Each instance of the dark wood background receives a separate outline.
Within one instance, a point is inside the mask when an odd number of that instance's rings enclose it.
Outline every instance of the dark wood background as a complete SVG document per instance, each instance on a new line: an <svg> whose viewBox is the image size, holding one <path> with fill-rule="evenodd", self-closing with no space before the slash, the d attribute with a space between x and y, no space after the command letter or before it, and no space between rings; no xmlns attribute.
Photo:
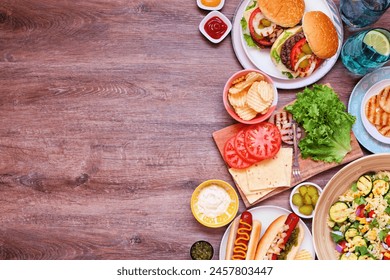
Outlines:
<svg viewBox="0 0 390 280"><path fill-rule="evenodd" d="M202 239L210 241L218 253L221 238L226 228L210 229L199 224L190 213L190 197L196 186L205 180L215 178L233 182L211 136L213 132L234 123L226 112L222 103L222 89L229 76L242 68L234 55L230 35L218 46L208 42L198 30L198 24L207 13L197 7L196 1L86 0L77 1L59 0L2 0L0 6L0 259L189 259L189 249L193 242ZM351 77L339 60L333 70L318 82L331 83L345 103L359 78ZM260 205L277 205L288 208L288 191L265 201ZM227 0L222 12L231 20L240 0ZM280 90L279 100L281 105L293 100L298 90ZM316 176L312 179L323 187L338 168ZM390 20L388 12L376 25L388 27ZM240 211L245 209L241 202Z"/></svg>

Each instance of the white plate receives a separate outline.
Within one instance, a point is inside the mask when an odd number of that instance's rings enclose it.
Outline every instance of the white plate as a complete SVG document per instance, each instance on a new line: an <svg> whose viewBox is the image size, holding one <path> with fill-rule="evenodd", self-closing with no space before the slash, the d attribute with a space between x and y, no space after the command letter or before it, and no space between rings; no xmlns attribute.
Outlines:
<svg viewBox="0 0 390 280"><path fill-rule="evenodd" d="M357 139L361 145L368 150L373 153L390 153L390 145L381 142L372 137L366 130L362 122L361 115L361 106L365 93L374 85L383 80L390 79L390 66L382 67L364 76L355 86L350 96L348 104L348 112L356 117L356 121L352 128L354 134Z"/></svg>
<svg viewBox="0 0 390 280"><path fill-rule="evenodd" d="M271 60L269 53L269 49L259 50L255 49L247 50L243 49L246 44L243 39L240 22L244 11L251 0L242 0L235 12L231 34L233 48L237 58L244 68L257 68L272 76L274 82L277 88L284 89L294 89L304 87L313 84L328 73L336 62L340 54L343 40L343 27L337 7L332 0L323 0L315 1L305 0L306 10L321 10L330 17L334 24L339 38L339 46L336 54L331 58L325 61L311 76L303 78L289 79L278 71ZM254 52L258 54L250 57L245 52ZM252 60L256 61L255 65Z"/></svg>
<svg viewBox="0 0 390 280"><path fill-rule="evenodd" d="M365 106L369 98L373 96L378 94L383 88L390 85L390 79L386 79L379 82L373 85L366 93L361 104L361 111L360 111L362 122L365 128L369 134L377 140L383 143L390 144L390 137L386 137L379 133L379 132L376 128L367 118L365 112Z"/></svg>
<svg viewBox="0 0 390 280"><path fill-rule="evenodd" d="M262 236L270 224L278 217L282 215L290 214L292 212L280 207L274 206L260 206L246 210L252 213L253 219L261 221L262 225L261 232L261 236ZM315 253L312 236L310 231L306 225L305 225L302 220L300 222L304 229L305 233L303 242L300 249L306 249L311 254L313 259L315 258ZM225 260L225 255L228 237L231 226L231 223L223 235L220 245L219 260Z"/></svg>

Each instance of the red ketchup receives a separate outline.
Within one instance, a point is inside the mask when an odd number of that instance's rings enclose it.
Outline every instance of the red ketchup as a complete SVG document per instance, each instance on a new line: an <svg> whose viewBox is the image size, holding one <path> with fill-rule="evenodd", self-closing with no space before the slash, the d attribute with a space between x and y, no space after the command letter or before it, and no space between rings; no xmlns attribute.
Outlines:
<svg viewBox="0 0 390 280"><path fill-rule="evenodd" d="M216 16L212 17L211 17L205 24L204 28L208 35L214 39L219 39L227 30L227 24L220 18Z"/></svg>

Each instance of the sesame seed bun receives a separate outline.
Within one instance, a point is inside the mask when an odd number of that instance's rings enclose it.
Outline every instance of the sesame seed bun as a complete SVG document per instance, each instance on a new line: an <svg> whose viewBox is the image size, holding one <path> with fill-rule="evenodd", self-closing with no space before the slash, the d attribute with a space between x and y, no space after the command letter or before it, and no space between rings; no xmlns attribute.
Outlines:
<svg viewBox="0 0 390 280"><path fill-rule="evenodd" d="M262 0L258 0L258 5L260 9L266 18L280 26L285 27L292 27L298 24L301 20L304 13L305 5L304 0L288 0L278 1Z"/></svg>
<svg viewBox="0 0 390 280"><path fill-rule="evenodd" d="M322 12L318 11L311 11L305 13L303 17L302 23L303 31L310 47L315 55L322 59L326 59L331 57L336 54L338 47L338 41L339 43L337 32L334 25L328 16Z"/></svg>

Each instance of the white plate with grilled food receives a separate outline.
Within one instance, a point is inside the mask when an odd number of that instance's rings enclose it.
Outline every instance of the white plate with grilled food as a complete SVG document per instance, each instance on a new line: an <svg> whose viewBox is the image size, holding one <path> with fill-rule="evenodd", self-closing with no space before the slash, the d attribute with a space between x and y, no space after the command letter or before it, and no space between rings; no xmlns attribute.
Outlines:
<svg viewBox="0 0 390 280"><path fill-rule="evenodd" d="M361 104L361 118L364 126L368 133L377 140L390 145L390 97L389 99L390 93L389 94L390 84L390 79L385 79L373 85L366 93ZM382 98L387 100L381 102ZM384 108L381 106L384 105ZM384 111L387 110L388 112Z"/></svg>
<svg viewBox="0 0 390 280"><path fill-rule="evenodd" d="M376 139L368 132L364 126L362 118L361 109L362 103L366 93L375 85L382 82L384 80L390 80L390 66L386 66L378 69L366 75L357 83L350 96L348 107L348 112L356 117L356 121L352 128L353 132L360 144L368 150L373 153L390 153L390 144L384 143Z"/></svg>

